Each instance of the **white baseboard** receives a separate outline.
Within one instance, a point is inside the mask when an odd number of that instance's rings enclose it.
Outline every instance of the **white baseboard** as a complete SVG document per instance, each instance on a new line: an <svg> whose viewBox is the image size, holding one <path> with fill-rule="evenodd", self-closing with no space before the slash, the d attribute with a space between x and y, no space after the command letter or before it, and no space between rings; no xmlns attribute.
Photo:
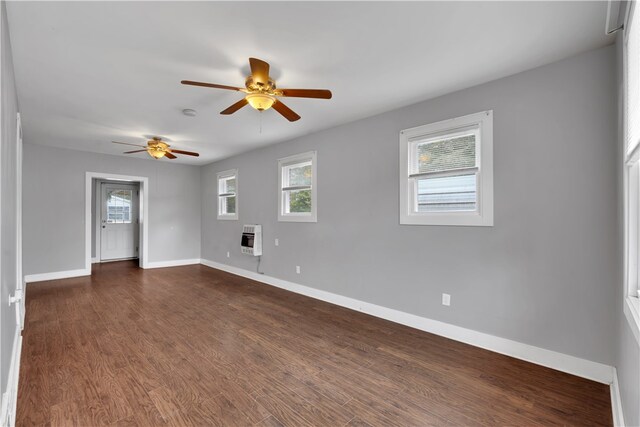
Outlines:
<svg viewBox="0 0 640 427"><path fill-rule="evenodd" d="M10 364L7 382L7 391L2 394L2 400L0 404L0 426L14 426L15 424L17 402L18 384L20 365L20 358L22 346L22 337L19 328L16 328L16 333L14 338Z"/></svg>
<svg viewBox="0 0 640 427"><path fill-rule="evenodd" d="M96 257L92 258L91 257L91 262L92 264L99 263L100 263L100 259Z"/></svg>
<svg viewBox="0 0 640 427"><path fill-rule="evenodd" d="M258 273L208 260L202 259L201 264L270 285L371 315L421 330L492 351L606 384L612 384L614 370L611 366L507 339L427 318L309 287Z"/></svg>
<svg viewBox="0 0 640 427"><path fill-rule="evenodd" d="M614 426L619 427L625 427L624 416L618 380L617 371L614 367L613 369L613 380L610 386L611 400L613 418Z"/></svg>
<svg viewBox="0 0 640 427"><path fill-rule="evenodd" d="M82 269L74 270L37 274L25 275L25 283L30 283L43 281L63 279L76 277L87 276L91 275L91 270ZM200 259L185 259L183 260L175 260L154 262L150 262L143 268L150 269L198 264L202 263ZM98 259L96 262L100 262Z"/></svg>
<svg viewBox="0 0 640 427"><path fill-rule="evenodd" d="M166 261L152 262L148 262L144 268L147 269L163 268L167 267L171 267L189 265L200 264L202 260L198 259L186 259L182 260L174 260Z"/></svg>
<svg viewBox="0 0 640 427"><path fill-rule="evenodd" d="M91 275L91 269L78 269L76 270L72 270L46 273L26 275L24 278L26 283L30 283L43 281L54 280L77 277L86 276Z"/></svg>

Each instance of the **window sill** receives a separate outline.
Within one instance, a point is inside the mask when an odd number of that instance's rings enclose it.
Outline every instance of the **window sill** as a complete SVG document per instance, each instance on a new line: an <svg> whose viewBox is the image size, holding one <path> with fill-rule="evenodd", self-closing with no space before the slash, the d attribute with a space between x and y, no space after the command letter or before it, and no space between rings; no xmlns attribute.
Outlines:
<svg viewBox="0 0 640 427"><path fill-rule="evenodd" d="M280 222L313 222L313 223L317 222L317 217L314 215L279 215L278 220Z"/></svg>
<svg viewBox="0 0 640 427"><path fill-rule="evenodd" d="M238 220L238 216L237 215L231 216L220 216L220 215L216 218L219 220Z"/></svg>
<svg viewBox="0 0 640 427"><path fill-rule="evenodd" d="M400 225L424 225L447 226L486 226L490 227L494 225L492 215L480 215L477 213L446 213L424 214L411 214L401 213L400 218Z"/></svg>
<svg viewBox="0 0 640 427"><path fill-rule="evenodd" d="M634 335L638 344L640 345L640 299L636 297L628 296L626 299L624 306L624 310L625 316Z"/></svg>

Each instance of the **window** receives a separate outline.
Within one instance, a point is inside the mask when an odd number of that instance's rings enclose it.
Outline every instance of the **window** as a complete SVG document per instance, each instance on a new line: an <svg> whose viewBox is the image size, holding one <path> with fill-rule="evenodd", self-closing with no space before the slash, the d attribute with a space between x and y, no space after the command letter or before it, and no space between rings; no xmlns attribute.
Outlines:
<svg viewBox="0 0 640 427"><path fill-rule="evenodd" d="M111 224L128 224L132 223L132 204L133 190L115 189L107 190L107 222Z"/></svg>
<svg viewBox="0 0 640 427"><path fill-rule="evenodd" d="M624 45L624 71L625 76L624 95L624 117L625 139L624 160L625 165L624 184L626 218L625 225L625 258L626 272L625 276L626 290L624 309L625 314L636 337L640 342L640 210L640 150L638 146L640 142L640 22L635 22L636 4L631 1L628 6L630 10L625 24Z"/></svg>
<svg viewBox="0 0 640 427"><path fill-rule="evenodd" d="M627 160L627 164L625 176L626 186L625 202L627 214L627 219L625 229L626 252L625 256L626 266L626 302L624 306L625 314L637 338L640 342L640 159L639 150L635 150L632 156Z"/></svg>
<svg viewBox="0 0 640 427"><path fill-rule="evenodd" d="M492 110L401 131L400 137L400 224L428 225L493 226L492 120Z"/></svg>
<svg viewBox="0 0 640 427"><path fill-rule="evenodd" d="M279 221L317 222L317 172L316 151L310 152L285 158L278 161L279 171L279 187L278 204L279 208L278 217Z"/></svg>
<svg viewBox="0 0 640 427"><path fill-rule="evenodd" d="M237 202L238 198L237 191L237 170L232 170L218 173L217 177L218 181L218 214L217 218L223 220L238 220L238 209Z"/></svg>

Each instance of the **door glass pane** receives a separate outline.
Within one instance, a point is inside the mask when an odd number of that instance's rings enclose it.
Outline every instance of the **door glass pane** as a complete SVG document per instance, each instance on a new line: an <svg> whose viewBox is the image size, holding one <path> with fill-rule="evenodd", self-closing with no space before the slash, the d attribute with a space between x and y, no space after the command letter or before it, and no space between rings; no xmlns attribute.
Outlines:
<svg viewBox="0 0 640 427"><path fill-rule="evenodd" d="M132 200L133 190L117 189L107 189L107 223L124 224L128 224L132 222Z"/></svg>
<svg viewBox="0 0 640 427"><path fill-rule="evenodd" d="M418 179L417 186L417 190L418 212L459 211L476 211L476 192L476 173L466 175L432 178L424 178Z"/></svg>

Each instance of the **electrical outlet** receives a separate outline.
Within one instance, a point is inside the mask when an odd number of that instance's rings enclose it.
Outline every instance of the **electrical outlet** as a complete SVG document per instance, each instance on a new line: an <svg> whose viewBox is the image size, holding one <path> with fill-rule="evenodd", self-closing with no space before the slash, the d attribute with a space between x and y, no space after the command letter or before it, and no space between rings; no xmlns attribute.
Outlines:
<svg viewBox="0 0 640 427"><path fill-rule="evenodd" d="M296 266L296 273L299 274L300 274L300 270L301 272L300 267L301 266Z"/></svg>
<svg viewBox="0 0 640 427"><path fill-rule="evenodd" d="M442 305L449 306L450 306L451 302L451 295L449 294L443 293L442 296Z"/></svg>
<svg viewBox="0 0 640 427"><path fill-rule="evenodd" d="M230 258L230 253L231 252L227 251L227 258Z"/></svg>
<svg viewBox="0 0 640 427"><path fill-rule="evenodd" d="M279 239L277 238L275 238L275 246L279 246Z"/></svg>

